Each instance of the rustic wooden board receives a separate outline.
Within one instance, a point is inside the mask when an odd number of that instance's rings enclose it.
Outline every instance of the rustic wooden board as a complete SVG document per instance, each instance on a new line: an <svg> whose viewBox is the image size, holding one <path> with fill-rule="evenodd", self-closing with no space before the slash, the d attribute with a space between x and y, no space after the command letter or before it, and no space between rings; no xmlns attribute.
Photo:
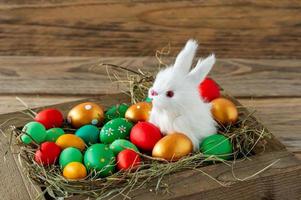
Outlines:
<svg viewBox="0 0 301 200"><path fill-rule="evenodd" d="M137 56L154 55L155 50L161 48L170 42L172 49L172 56L180 49L188 38L193 37L199 40L204 54L215 52L219 57L262 58L300 58L301 54L299 38L301 33L300 23L301 19L300 10L301 2L297 0L272 1L268 0L256 1L249 0L245 1L238 0L224 1L173 1L169 0L163 1L153 0L149 1L113 0L109 1L85 0L64 0L60 1L46 0L33 0L28 1L12 0L0 2L0 55L28 55L75 56Z"/></svg>
<svg viewBox="0 0 301 200"><path fill-rule="evenodd" d="M92 95L115 92L118 88L108 77L107 67L101 67L99 63L108 63L115 64L134 69L140 68L145 71L153 72L158 69L158 61L153 57L117 57L105 58L95 57L91 58L83 57L4 57L0 57L0 94L52 95L71 95L75 96ZM301 60L254 60L232 59L218 59L217 63L210 75L227 91L236 97L301 97L301 85L300 81L301 73ZM170 64L174 59L163 59L166 63ZM126 77L126 73L117 73L122 77Z"/></svg>
<svg viewBox="0 0 301 200"><path fill-rule="evenodd" d="M224 188L211 179L206 176L200 171L189 171L169 176L164 180L170 187L171 194L157 196L152 192L138 191L135 195L136 198L150 199L158 198L163 199L182 199L180 198L198 199L202 197L206 199L211 199L219 197L223 197L227 199L238 197L242 194L236 191L241 190L244 194L244 199L264 198L283 199L289 190L291 192L288 197L297 198L301 195L301 161L297 159L290 153L283 149L282 145L273 139L268 142L267 149L267 153L262 154L252 157L249 161L237 162L234 168L236 178L234 178L230 167L226 167L220 164L202 168L205 173L208 173L222 182L230 184L231 187ZM129 101L125 95L105 95L97 99L89 99L95 102L100 102L106 107L116 103ZM18 112L17 113L5 114L0 116L0 123L8 119L15 118L13 124L17 126L21 126L31 119L28 116ZM243 179L257 172L272 163L279 158L279 161L264 173L253 177L244 182L238 181L237 178ZM78 102L66 103L54 106L60 109L65 113ZM21 181L28 183L28 178L24 177L9 177L23 184ZM31 186L26 184L27 188ZM254 191L260 191L255 194ZM181 182L174 180L179 180L180 178Z"/></svg>

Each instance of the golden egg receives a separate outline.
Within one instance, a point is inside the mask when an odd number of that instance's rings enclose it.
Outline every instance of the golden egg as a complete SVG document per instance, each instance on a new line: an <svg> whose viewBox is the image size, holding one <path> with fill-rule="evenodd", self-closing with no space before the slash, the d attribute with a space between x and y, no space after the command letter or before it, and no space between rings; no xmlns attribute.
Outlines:
<svg viewBox="0 0 301 200"><path fill-rule="evenodd" d="M193 151L193 145L190 139L185 135L181 133L171 133L173 134L169 134L161 139L157 142L153 149L152 154L153 157L162 158L169 161L176 161L185 156L189 154Z"/></svg>
<svg viewBox="0 0 301 200"><path fill-rule="evenodd" d="M103 122L104 118L104 111L102 107L92 102L86 102L77 105L70 110L67 117L68 122L75 128L78 128L84 125L90 124L98 126L99 125Z"/></svg>
<svg viewBox="0 0 301 200"><path fill-rule="evenodd" d="M138 103L133 105L128 108L125 114L125 118L126 118L131 121L135 123L139 121L148 121L149 116L152 108L152 104L148 102L140 102Z"/></svg>
<svg viewBox="0 0 301 200"><path fill-rule="evenodd" d="M82 151L84 150L86 146L84 141L79 137L73 134L64 134L59 137L58 138L55 143L62 149L64 149L70 147L74 147Z"/></svg>
<svg viewBox="0 0 301 200"><path fill-rule="evenodd" d="M212 105L211 111L214 118L214 119L222 124L232 124L236 122L238 118L238 111L234 103L229 100L225 98L218 98L211 101Z"/></svg>
<svg viewBox="0 0 301 200"><path fill-rule="evenodd" d="M64 167L63 172L63 176L68 179L74 180L78 180L83 179L87 176L87 172L86 168L82 163L78 162L71 162Z"/></svg>

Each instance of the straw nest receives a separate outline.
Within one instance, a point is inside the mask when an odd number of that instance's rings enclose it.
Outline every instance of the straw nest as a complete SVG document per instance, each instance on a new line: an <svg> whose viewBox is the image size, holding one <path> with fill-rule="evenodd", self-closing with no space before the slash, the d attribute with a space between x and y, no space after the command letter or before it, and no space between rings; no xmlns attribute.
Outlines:
<svg viewBox="0 0 301 200"><path fill-rule="evenodd" d="M180 171L189 170L193 170L202 173L223 186L230 184L226 182L221 182L202 170L204 166L218 163L224 165L231 170L238 160L249 159L250 155L254 154L254 148L264 150L265 138L270 136L266 129L260 126L251 113L245 112L247 110L240 105L237 105L239 112L239 119L236 124L227 126L220 126L219 133L229 137L233 144L233 151L232 160L226 161L213 156L209 157L205 157L201 152L194 153L175 162L169 162L162 160L153 158L147 155L141 154L143 162L135 171L129 172L118 172L106 178L99 178L96 173L91 172L85 180L75 181L66 180L62 175L61 169L56 165L44 167L35 163L33 157L38 145L24 145L18 139L22 133L21 130L12 126L11 131L17 138L17 144L19 147L19 159L25 169L25 171L32 181L43 189L43 193L38 198L46 193L54 198L61 197L69 197L75 195L82 195L88 197L96 197L97 199L119 197L127 199L137 190L144 189L154 192L164 193L169 191L169 186L165 181L166 176ZM133 103L139 102L145 99L148 89L151 85L154 79L153 74L140 71L134 71L120 66L100 63L99 66L106 67L110 75L110 78L114 77L118 83L127 84L127 94L130 95ZM128 75L123 79L113 73L110 73L110 69L117 69L123 71ZM266 169L263 169L252 176L236 180L243 181L256 175ZM232 170L234 178L236 172ZM64 128L71 128L66 125ZM30 115L32 113L29 108Z"/></svg>

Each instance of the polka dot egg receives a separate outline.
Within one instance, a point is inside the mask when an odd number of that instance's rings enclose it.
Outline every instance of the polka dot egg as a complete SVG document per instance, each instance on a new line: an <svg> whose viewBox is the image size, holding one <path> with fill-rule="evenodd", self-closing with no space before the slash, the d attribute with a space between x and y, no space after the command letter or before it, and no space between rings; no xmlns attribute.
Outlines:
<svg viewBox="0 0 301 200"><path fill-rule="evenodd" d="M99 124L100 126L104 119L104 111L102 107L92 102L86 102L77 105L70 110L67 117L68 122L75 128L79 128L85 125L90 124L97 126L98 126Z"/></svg>
<svg viewBox="0 0 301 200"><path fill-rule="evenodd" d="M100 139L102 143L109 144L113 142L118 139L125 139L129 138L129 136L132 126L133 126L131 122L124 118L117 118L110 121L104 125L100 132Z"/></svg>
<svg viewBox="0 0 301 200"><path fill-rule="evenodd" d="M107 145L103 144L95 144L91 146L90 146L85 153L84 158L84 163L87 169L91 171L95 170L99 176L104 177L111 175L114 171L116 162L114 154Z"/></svg>

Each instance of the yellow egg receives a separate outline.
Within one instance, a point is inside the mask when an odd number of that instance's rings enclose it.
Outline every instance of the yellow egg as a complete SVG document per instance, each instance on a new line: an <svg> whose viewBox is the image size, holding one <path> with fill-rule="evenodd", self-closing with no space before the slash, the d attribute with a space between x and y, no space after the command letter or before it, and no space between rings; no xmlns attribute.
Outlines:
<svg viewBox="0 0 301 200"><path fill-rule="evenodd" d="M236 122L238 118L238 111L234 103L229 100L225 98L218 98L211 101L212 105L211 111L214 118L214 119L222 124L232 124Z"/></svg>
<svg viewBox="0 0 301 200"><path fill-rule="evenodd" d="M148 102L140 102L138 103L133 105L128 108L125 114L125 117L129 120L135 123L139 121L147 121L149 117L151 109L152 109L152 104Z"/></svg>
<svg viewBox="0 0 301 200"><path fill-rule="evenodd" d="M79 137L73 134L65 134L61 136L56 140L56 144L62 149L64 149L68 147L73 147L77 148L82 151L83 150L85 149L85 142Z"/></svg>
<svg viewBox="0 0 301 200"><path fill-rule="evenodd" d="M75 128L78 128L84 125L90 124L95 125L99 125L103 122L104 118L104 111L102 107L92 102L86 102L77 105L70 110L67 116L67 119L70 124Z"/></svg>
<svg viewBox="0 0 301 200"><path fill-rule="evenodd" d="M77 180L85 178L87 175L87 171L85 167L82 163L78 162L71 162L64 167L63 171L63 175L66 179Z"/></svg>
<svg viewBox="0 0 301 200"><path fill-rule="evenodd" d="M192 152L193 150L193 145L190 139L185 135L181 133L171 133L173 134L169 134L161 139L157 142L153 149L152 154L153 157L162 158L166 160L172 161L176 161Z"/></svg>

